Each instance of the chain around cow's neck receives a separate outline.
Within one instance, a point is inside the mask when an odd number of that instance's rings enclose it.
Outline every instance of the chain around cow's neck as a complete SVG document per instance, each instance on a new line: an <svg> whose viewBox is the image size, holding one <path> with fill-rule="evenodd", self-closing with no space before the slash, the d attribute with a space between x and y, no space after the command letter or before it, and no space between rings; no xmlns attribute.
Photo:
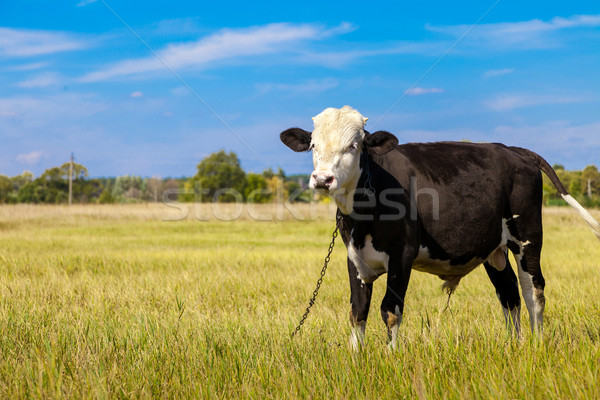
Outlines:
<svg viewBox="0 0 600 400"><path fill-rule="evenodd" d="M333 249L335 244L335 240L338 235L341 219L341 214L336 214L336 224L335 229L332 234L332 238L328 250L328 252L324 260L324 264L320 273L320 277L317 281L316 286L309 301L309 303L304 313L295 329L291 334L291 339L301 330L302 326L307 318L311 308L314 304L327 269Z"/></svg>

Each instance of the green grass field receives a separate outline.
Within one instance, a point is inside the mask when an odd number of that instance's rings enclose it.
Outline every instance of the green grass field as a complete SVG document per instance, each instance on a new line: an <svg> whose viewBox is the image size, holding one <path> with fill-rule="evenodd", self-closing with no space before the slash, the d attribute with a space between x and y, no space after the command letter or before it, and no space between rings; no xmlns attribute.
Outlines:
<svg viewBox="0 0 600 400"><path fill-rule="evenodd" d="M378 312L385 287L385 279L376 282L365 351L353 354L349 345L349 290L343 243L338 242L318 299L300 337L290 341L290 333L303 312L321 268L333 225L322 208L316 221L296 221L286 212L286 220L255 222L244 216L236 222L197 221L193 212L183 221L164 221L175 218L180 211L162 206L20 206L0 206L0 398L127 398L131 397L274 398L502 398L600 398L600 244L574 210L553 208L545 211L545 241L542 264L547 283L544 338L536 341L526 329L523 340L510 339L505 329L501 309L483 267L464 278L445 312L446 300L439 278L415 271L408 291L399 351L391 354L386 347L386 333ZM528 318L523 306L522 325L528 328ZM273 210L262 208L263 217Z"/></svg>

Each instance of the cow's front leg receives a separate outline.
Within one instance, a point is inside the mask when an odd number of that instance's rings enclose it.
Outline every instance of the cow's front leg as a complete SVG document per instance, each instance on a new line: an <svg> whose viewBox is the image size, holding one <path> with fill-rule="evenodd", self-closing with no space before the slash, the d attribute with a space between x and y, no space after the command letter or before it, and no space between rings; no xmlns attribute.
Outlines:
<svg viewBox="0 0 600 400"><path fill-rule="evenodd" d="M351 293L350 301L351 305L350 317L351 331L351 345L354 350L358 350L364 343L365 329L371 300L373 283L365 283L359 278L357 269L352 261L348 257L348 269Z"/></svg>
<svg viewBox="0 0 600 400"><path fill-rule="evenodd" d="M388 274L387 279L387 289L381 305L381 313L383 320L387 327L390 350L396 350L398 345L398 334L399 326L402 320L405 296L407 289L411 271L412 261L408 261L394 260L394 258L390 257Z"/></svg>

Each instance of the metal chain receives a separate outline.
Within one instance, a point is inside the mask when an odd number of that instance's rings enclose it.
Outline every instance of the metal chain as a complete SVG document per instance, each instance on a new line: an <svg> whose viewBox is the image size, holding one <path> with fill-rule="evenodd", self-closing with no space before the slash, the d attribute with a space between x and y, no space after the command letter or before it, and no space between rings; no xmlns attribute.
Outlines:
<svg viewBox="0 0 600 400"><path fill-rule="evenodd" d="M336 227L332 235L332 239L329 247L327 255L324 260L324 265L322 269L314 291L313 292L308 305L304 313L295 329L291 334L292 339L300 330L304 323L307 318L311 308L314 304L327 269L331 256L334 246L336 237L338 236L339 224L339 219L336 218Z"/></svg>

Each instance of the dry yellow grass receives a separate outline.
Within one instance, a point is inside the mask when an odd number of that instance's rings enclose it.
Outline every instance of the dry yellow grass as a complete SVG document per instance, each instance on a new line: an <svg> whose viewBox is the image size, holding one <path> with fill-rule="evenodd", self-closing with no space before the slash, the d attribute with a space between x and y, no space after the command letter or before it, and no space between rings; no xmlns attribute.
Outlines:
<svg viewBox="0 0 600 400"><path fill-rule="evenodd" d="M348 346L348 289L344 244L338 243L320 295L300 337L292 341L288 338L311 293L333 228L331 209L318 207L316 220L297 221L290 214L259 223L246 216L234 222L198 221L193 214L180 221L169 221L181 211L161 205L87 206L0 206L0 398L30 397L103 398L107 397L298 398L600 398L600 244L573 210L566 208L544 210L545 244L541 263L547 282L547 301L544 339L538 342L527 332L522 342L507 336L498 300L482 267L463 279L448 309L437 277L414 272L407 296L400 351L390 355L385 345L385 330L377 311L385 289L385 281L376 282L365 351L354 355ZM278 216L269 205L256 207L261 213ZM310 217L309 205L299 209ZM523 312L522 325L527 326L527 315Z"/></svg>

